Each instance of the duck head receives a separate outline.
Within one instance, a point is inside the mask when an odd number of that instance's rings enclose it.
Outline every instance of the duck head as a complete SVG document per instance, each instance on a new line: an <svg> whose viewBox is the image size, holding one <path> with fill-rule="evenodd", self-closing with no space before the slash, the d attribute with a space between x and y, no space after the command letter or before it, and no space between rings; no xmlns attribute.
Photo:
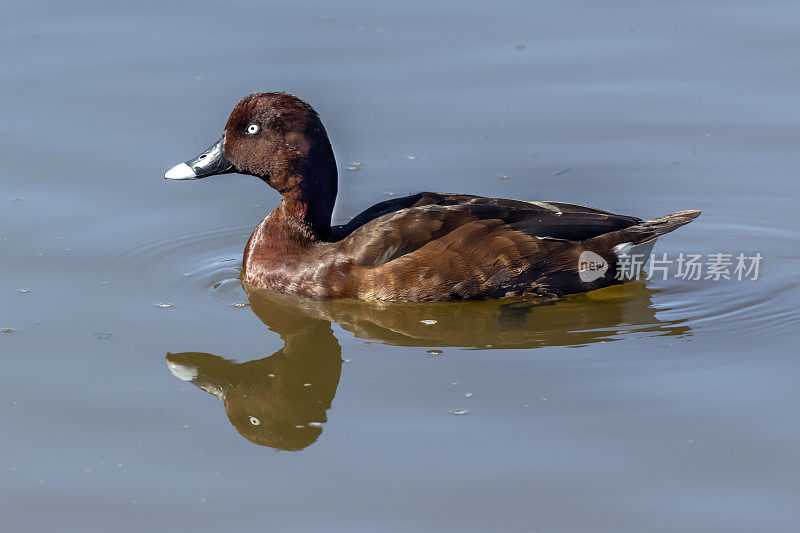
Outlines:
<svg viewBox="0 0 800 533"><path fill-rule="evenodd" d="M333 152L326 132L316 111L306 102L292 95L280 92L252 93L240 101L232 111L221 138L196 157L175 166L165 173L165 179L187 180L234 172L258 177L280 193L288 204L289 212L314 224L329 225L330 217L337 191L337 172Z"/></svg>

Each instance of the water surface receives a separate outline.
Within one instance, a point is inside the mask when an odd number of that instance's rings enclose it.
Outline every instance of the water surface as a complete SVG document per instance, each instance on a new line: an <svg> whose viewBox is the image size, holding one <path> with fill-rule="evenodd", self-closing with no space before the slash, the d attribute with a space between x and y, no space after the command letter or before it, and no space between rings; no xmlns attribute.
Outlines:
<svg viewBox="0 0 800 533"><path fill-rule="evenodd" d="M3 62L0 137L0 319L1 337L0 528L4 531L282 530L287 531L772 531L795 531L800 515L800 431L797 344L798 168L800 70L795 67L800 9L793 2L542 2L348 3L177 2L169 0L128 5L103 2L6 2L1 9ZM188 183L164 182L163 171L216 140L234 103L253 90L287 90L309 100L322 115L341 169L336 223L391 195L430 190L579 203L648 218L683 209L704 209L701 219L659 240L656 253L761 253L764 257L758 281L652 279L533 307L525 302L398 305L306 301L263 294L248 297L237 280L242 248L252 230L279 197L255 179L231 174Z"/></svg>

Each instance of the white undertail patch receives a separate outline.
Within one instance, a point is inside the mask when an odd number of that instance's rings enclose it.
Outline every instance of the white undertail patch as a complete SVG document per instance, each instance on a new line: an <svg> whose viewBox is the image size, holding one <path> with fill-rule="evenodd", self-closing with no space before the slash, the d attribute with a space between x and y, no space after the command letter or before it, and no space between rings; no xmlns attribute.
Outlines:
<svg viewBox="0 0 800 533"><path fill-rule="evenodd" d="M624 242L626 243L621 243L613 247L613 250L619 259L621 259L625 257L629 257L633 248L633 244L630 242Z"/></svg>

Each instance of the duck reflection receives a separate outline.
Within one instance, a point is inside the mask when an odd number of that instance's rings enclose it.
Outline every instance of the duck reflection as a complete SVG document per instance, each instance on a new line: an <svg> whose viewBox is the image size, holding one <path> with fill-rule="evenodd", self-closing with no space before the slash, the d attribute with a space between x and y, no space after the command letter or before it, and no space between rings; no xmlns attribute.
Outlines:
<svg viewBox="0 0 800 533"><path fill-rule="evenodd" d="M301 315L339 324L358 338L392 345L410 346L485 348L536 348L548 346L580 346L598 342L620 340L635 333L654 335L683 335L690 332L684 320L659 320L651 300L656 291L646 287L644 283L634 282L567 297L561 300L505 300L429 303L387 303L352 300L313 300L258 290L249 292L249 301L255 314L272 329L274 309L279 307Z"/></svg>
<svg viewBox="0 0 800 533"><path fill-rule="evenodd" d="M167 354L167 365L174 375L218 397L224 404L229 420L240 434L254 443L284 450L300 450L315 442L320 435L339 382L342 363L340 346L332 331L331 323L335 322L359 338L392 345L433 347L502 348L535 348L547 346L579 346L622 339L635 334L681 336L689 334L690 329L684 320L659 320L650 299L655 292L641 283L630 283L570 297L557 302L524 300L512 301L425 303L383 303L337 300L318 301L264 291L249 291L249 300L253 312L284 341L284 348L261 360L238 363L212 354L192 352Z"/></svg>
<svg viewBox="0 0 800 533"><path fill-rule="evenodd" d="M240 434L253 443L283 450L300 450L315 442L320 434L338 386L342 367L341 348L332 331L330 322L317 319L276 306L262 318L272 330L280 334L285 346L267 358L239 363L209 353L189 352L167 354L167 365L173 375L196 386L220 399L231 423Z"/></svg>

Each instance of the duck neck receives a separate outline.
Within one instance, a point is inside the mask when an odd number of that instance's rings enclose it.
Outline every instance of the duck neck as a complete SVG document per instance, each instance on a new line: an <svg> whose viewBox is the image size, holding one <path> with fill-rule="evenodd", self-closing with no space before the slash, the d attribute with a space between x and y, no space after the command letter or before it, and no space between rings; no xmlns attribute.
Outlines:
<svg viewBox="0 0 800 533"><path fill-rule="evenodd" d="M317 240L325 240L330 236L331 228L331 219L336 193L336 186L334 181L333 190L325 192L314 187L310 190L299 187L286 191L282 193L282 201L276 210L277 218L285 229L293 233L299 233L301 237Z"/></svg>
<svg viewBox="0 0 800 533"><path fill-rule="evenodd" d="M335 160L330 144L325 136L321 142L311 143L300 159L302 163L289 166L293 169L276 181L285 185L278 189L282 197L282 202L276 210L276 222L282 223L285 230L301 233L300 237L313 240L325 240L329 238L331 230L331 219L338 189L338 178Z"/></svg>

